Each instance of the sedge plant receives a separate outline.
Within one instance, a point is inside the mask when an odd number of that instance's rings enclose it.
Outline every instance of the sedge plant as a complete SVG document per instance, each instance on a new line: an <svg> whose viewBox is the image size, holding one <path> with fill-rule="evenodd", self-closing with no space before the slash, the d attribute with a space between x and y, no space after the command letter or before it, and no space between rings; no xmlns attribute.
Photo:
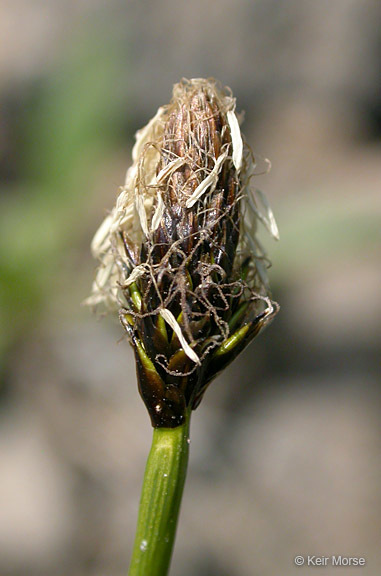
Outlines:
<svg viewBox="0 0 381 576"><path fill-rule="evenodd" d="M130 167L115 206L99 228L92 242L92 252L100 262L88 304L116 312L134 350L139 392L147 408L153 429L153 438L144 478L135 539L129 571L129 576L164 576L168 573L187 468L191 413L199 404L209 384L249 343L272 320L279 307L271 298L266 273L269 262L257 236L258 222L262 223L275 238L279 237L274 217L264 194L252 188L251 181L255 173L255 159L242 135L233 97L228 89L209 79L184 80L174 86L172 99L168 105L160 107L153 119L137 133Z"/></svg>

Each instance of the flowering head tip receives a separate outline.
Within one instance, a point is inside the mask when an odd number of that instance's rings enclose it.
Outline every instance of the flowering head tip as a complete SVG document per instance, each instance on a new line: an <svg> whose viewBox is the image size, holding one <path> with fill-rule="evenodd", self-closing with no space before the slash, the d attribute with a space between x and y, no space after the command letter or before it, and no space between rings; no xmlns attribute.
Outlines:
<svg viewBox="0 0 381 576"><path fill-rule="evenodd" d="M214 80L183 80L174 87L171 103L160 108L153 119L137 133L132 155L133 159L115 206L94 237L92 249L100 264L88 303L119 309L119 317L129 336L135 352L140 391L155 427L173 427L182 423L187 410L197 406L209 382L246 347L252 339L274 316L279 308L270 298L266 272L268 260L256 236L258 222L262 222L276 239L278 234L274 216L264 195L250 189L249 183L254 171L254 158L242 136L235 110L235 100L229 90L221 88Z"/></svg>

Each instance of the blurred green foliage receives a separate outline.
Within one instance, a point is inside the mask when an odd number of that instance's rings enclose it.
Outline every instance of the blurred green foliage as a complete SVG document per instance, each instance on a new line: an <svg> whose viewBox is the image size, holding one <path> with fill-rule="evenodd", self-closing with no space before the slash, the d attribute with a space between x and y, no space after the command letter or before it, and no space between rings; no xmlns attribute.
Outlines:
<svg viewBox="0 0 381 576"><path fill-rule="evenodd" d="M3 190L0 201L0 360L21 334L35 324L60 281L67 248L80 241L88 216L88 203L92 201L92 189L99 167L118 145L128 124L125 52L118 36L112 35L100 45L97 40L97 30L92 26L85 35L82 27L78 40L73 40L49 74L36 85L26 85L23 100L25 104L17 123L19 166L16 181Z"/></svg>

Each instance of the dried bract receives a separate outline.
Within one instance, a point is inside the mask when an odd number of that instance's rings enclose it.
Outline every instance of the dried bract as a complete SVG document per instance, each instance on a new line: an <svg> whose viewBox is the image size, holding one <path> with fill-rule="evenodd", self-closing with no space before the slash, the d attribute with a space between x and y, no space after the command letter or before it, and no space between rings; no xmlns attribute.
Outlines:
<svg viewBox="0 0 381 576"><path fill-rule="evenodd" d="M246 347L252 339L274 316L279 307L270 299L266 275L268 261L256 235L258 221L262 222L274 237L278 237L276 222L266 199L261 192L251 190L249 184L254 172L253 155L242 137L235 109L235 100L228 90L220 88L214 80L195 79L182 81L175 86L170 104L160 108L148 125L137 133L133 154L133 162L115 206L94 237L92 250L100 265L88 303L92 305L104 304L108 309L117 309L135 351L139 388L155 427L175 427L182 423L186 410L197 406L209 382Z"/></svg>

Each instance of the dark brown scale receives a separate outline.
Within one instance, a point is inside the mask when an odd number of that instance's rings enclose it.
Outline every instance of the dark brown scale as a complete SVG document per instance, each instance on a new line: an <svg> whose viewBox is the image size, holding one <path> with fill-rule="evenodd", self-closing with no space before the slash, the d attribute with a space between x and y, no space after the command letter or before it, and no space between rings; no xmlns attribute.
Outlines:
<svg viewBox="0 0 381 576"><path fill-rule="evenodd" d="M140 263L139 258L139 248L136 244L132 243L125 232L122 232L121 236L127 257L130 263L132 268L137 266Z"/></svg>

